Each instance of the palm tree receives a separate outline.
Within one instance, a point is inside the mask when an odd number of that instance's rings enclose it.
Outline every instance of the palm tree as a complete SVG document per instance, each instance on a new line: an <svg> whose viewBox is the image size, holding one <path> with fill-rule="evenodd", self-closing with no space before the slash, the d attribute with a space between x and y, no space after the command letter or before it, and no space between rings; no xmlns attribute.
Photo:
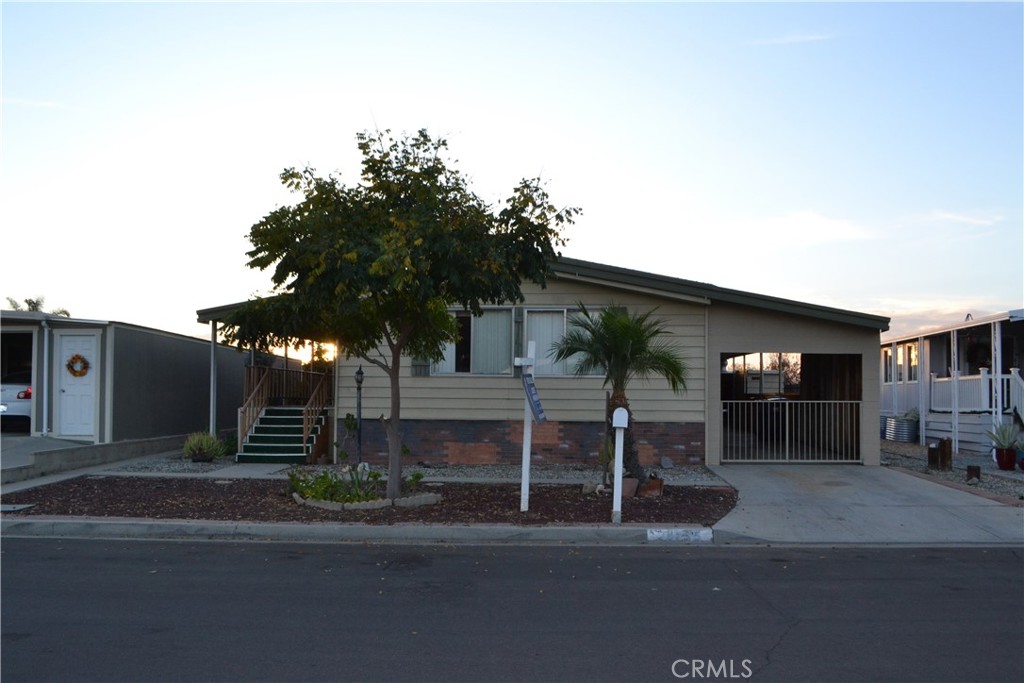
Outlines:
<svg viewBox="0 0 1024 683"><path fill-rule="evenodd" d="M688 368L679 351L666 338L669 334L664 321L652 317L654 311L632 314L619 307L607 307L597 313L591 313L580 303L580 313L570 318L570 328L562 339L553 345L550 353L556 361L575 361L574 373L578 376L592 375L599 371L605 374L604 386L611 386L606 413L605 453L611 453L612 433L609 427L614 410L622 406L630 412L630 427L625 432L624 467L627 474L643 482L646 476L640 464L632 434L633 418L626 394L627 385L633 378L644 380L654 377L661 377L668 381L670 388L677 393L685 392Z"/></svg>
<svg viewBox="0 0 1024 683"><path fill-rule="evenodd" d="M44 304L44 297L39 296L35 299L28 298L24 300L25 304L24 309L19 302L11 297L6 297L11 310L18 311L25 310L29 312L44 312L43 308ZM70 317L69 311L64 308L58 308L51 311L51 314L66 317Z"/></svg>

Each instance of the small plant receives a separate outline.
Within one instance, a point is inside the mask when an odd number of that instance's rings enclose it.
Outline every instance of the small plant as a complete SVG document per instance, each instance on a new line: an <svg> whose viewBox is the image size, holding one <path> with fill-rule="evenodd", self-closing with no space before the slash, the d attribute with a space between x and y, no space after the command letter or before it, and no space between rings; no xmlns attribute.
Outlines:
<svg viewBox="0 0 1024 683"><path fill-rule="evenodd" d="M990 431L986 431L986 435L993 441L993 447L997 449L1013 449L1017 447L1018 440L1020 436L1019 432L1015 425L1011 424L1003 424Z"/></svg>
<svg viewBox="0 0 1024 683"><path fill-rule="evenodd" d="M308 499L345 503L361 502L380 499L380 483L382 476L380 472L370 469L366 462L354 468L346 466L339 471L325 470L316 474L309 474L299 471L288 471L288 477L291 490Z"/></svg>
<svg viewBox="0 0 1024 683"><path fill-rule="evenodd" d="M212 461L214 458L222 456L225 452L223 444L218 437L207 432L196 432L188 435L183 448L184 456L197 462L206 461Z"/></svg>
<svg viewBox="0 0 1024 683"><path fill-rule="evenodd" d="M407 477L406 482L407 488L411 491L417 491L424 477L424 473L416 471L412 473Z"/></svg>
<svg viewBox="0 0 1024 683"><path fill-rule="evenodd" d="M920 422L920 414L918 408L912 408L901 416L903 419L914 422Z"/></svg>

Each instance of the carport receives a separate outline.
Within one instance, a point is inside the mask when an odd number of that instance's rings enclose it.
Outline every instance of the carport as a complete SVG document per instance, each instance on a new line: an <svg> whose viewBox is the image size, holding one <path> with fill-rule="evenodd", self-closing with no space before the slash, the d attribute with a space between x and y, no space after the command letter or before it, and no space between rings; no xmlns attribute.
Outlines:
<svg viewBox="0 0 1024 683"><path fill-rule="evenodd" d="M717 377L708 376L708 464L735 463L857 463L877 466L879 459L878 423L869 417L878 415L878 372L864 372L864 368L874 368L879 334L889 326L886 318L760 297L756 308L745 304L750 300L721 301L721 296L709 309L708 358L717 360Z"/></svg>

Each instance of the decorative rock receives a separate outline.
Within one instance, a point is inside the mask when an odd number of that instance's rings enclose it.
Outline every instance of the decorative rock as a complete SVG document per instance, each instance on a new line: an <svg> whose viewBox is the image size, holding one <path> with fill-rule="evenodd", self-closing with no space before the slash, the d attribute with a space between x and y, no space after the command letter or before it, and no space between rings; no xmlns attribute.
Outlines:
<svg viewBox="0 0 1024 683"><path fill-rule="evenodd" d="M393 504L397 507L410 508L439 503L441 500L441 495L433 493L425 493L417 495L403 498L395 499Z"/></svg>
<svg viewBox="0 0 1024 683"><path fill-rule="evenodd" d="M661 469L672 469L674 466L672 459L667 456L663 456L661 459Z"/></svg>
<svg viewBox="0 0 1024 683"><path fill-rule="evenodd" d="M346 503L344 505L344 510L374 510L392 506L393 502L391 498L384 498L369 501L365 501Z"/></svg>
<svg viewBox="0 0 1024 683"><path fill-rule="evenodd" d="M293 491L292 496L295 501L300 504L331 511L359 511L374 510L392 506L409 508L438 503L442 500L441 495L434 493L425 493L398 499L385 498L367 501L344 503L303 498L299 493Z"/></svg>
<svg viewBox="0 0 1024 683"><path fill-rule="evenodd" d="M293 492L293 497L298 503L312 507L333 511L343 511L345 508L344 504L330 501L325 501L310 499L306 499L296 492Z"/></svg>
<svg viewBox="0 0 1024 683"><path fill-rule="evenodd" d="M597 492L600 484L593 482L584 482L582 486L582 494L586 495Z"/></svg>

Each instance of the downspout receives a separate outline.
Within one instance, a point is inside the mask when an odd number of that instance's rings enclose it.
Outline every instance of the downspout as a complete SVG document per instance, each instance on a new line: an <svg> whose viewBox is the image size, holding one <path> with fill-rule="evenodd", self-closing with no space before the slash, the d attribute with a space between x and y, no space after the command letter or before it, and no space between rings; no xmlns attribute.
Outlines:
<svg viewBox="0 0 1024 683"><path fill-rule="evenodd" d="M51 394L49 384L49 342L50 332L47 321L45 317L41 322L43 334L43 370L42 383L43 387L42 416L42 424L40 432L41 436L47 436L49 432L49 420L48 407Z"/></svg>
<svg viewBox="0 0 1024 683"><path fill-rule="evenodd" d="M210 368L210 393L209 428L210 434L216 436L217 432L216 424L217 402L217 361L216 357L217 331L217 320L210 320L211 335Z"/></svg>

